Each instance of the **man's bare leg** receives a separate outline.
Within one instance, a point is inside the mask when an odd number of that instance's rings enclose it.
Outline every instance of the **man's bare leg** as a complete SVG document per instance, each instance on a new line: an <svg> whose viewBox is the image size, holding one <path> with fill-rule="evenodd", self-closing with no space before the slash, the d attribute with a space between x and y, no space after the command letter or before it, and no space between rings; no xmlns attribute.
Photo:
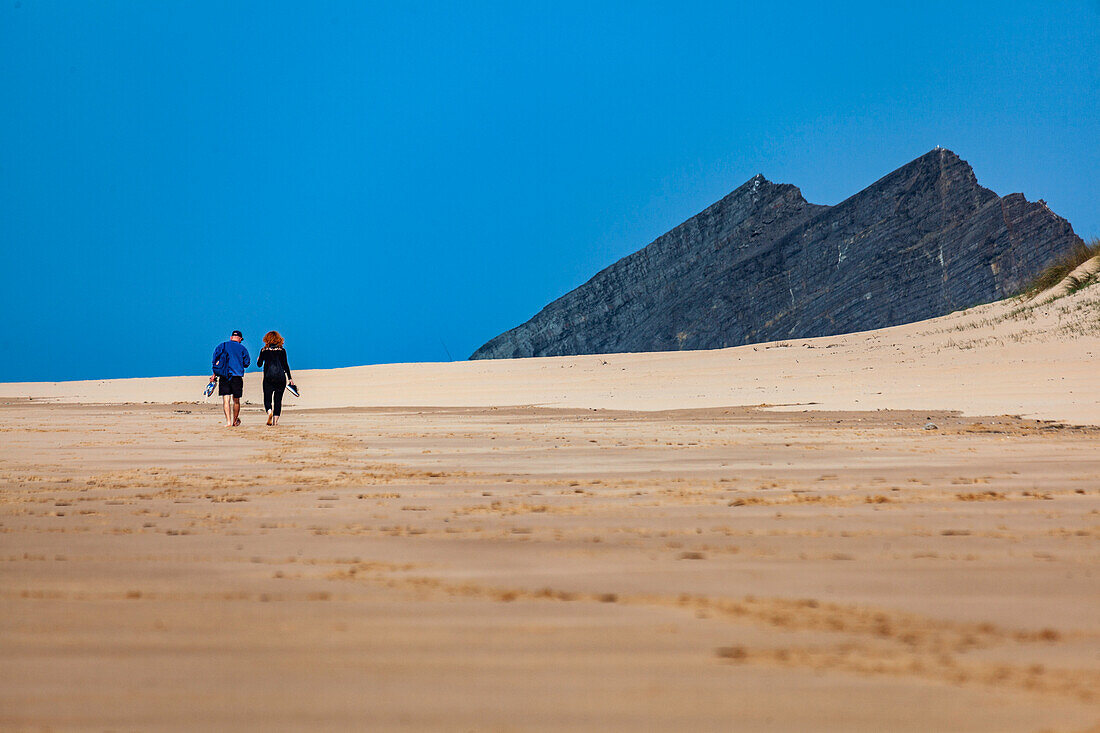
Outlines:
<svg viewBox="0 0 1100 733"><path fill-rule="evenodd" d="M233 427L233 414L231 405L233 398L231 395L223 395L223 408L226 420L226 427Z"/></svg>
<svg viewBox="0 0 1100 733"><path fill-rule="evenodd" d="M240 424L239 416L240 410L240 402L239 398L234 397L233 400L233 413L232 411L233 419L231 425L235 426Z"/></svg>

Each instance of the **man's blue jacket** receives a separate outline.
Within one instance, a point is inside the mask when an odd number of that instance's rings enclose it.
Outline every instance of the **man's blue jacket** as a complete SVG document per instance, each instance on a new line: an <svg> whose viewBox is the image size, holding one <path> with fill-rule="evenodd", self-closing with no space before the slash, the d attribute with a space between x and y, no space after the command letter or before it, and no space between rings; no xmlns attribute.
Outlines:
<svg viewBox="0 0 1100 733"><path fill-rule="evenodd" d="M244 376L245 370L250 364L250 357L246 348L239 342L230 340L222 343L215 348L212 358L212 373L221 376Z"/></svg>

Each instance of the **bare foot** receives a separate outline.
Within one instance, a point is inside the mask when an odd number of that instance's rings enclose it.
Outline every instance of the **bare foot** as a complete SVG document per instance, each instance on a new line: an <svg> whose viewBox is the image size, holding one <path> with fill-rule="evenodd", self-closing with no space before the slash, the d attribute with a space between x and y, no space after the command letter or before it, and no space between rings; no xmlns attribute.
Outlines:
<svg viewBox="0 0 1100 733"><path fill-rule="evenodd" d="M236 418L233 424L233 427L239 426L241 425L241 421L240 418Z"/></svg>
<svg viewBox="0 0 1100 733"><path fill-rule="evenodd" d="M273 414L270 410L268 413L267 421L267 425L269 426L273 425Z"/></svg>

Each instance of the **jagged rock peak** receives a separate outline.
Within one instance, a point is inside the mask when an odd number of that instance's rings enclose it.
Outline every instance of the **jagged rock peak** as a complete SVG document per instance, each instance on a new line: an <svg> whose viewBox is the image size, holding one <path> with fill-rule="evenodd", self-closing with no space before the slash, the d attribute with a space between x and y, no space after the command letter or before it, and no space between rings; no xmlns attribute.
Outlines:
<svg viewBox="0 0 1100 733"><path fill-rule="evenodd" d="M542 309L529 321L494 338L475 352L472 359L723 347L777 339L819 336L883 327L932 317L1011 295L1051 261L1082 243L1069 224L1042 203L1029 203L1020 193L1002 197L979 185L971 166L950 150L937 146L833 207L809 204L794 185L773 183L758 173L719 201Z"/></svg>

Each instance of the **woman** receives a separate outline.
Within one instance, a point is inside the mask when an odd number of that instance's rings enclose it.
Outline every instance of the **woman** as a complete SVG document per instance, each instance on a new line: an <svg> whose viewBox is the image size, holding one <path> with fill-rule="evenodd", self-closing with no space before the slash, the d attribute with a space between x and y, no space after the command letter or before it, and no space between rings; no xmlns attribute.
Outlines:
<svg viewBox="0 0 1100 733"><path fill-rule="evenodd" d="M267 426L277 425L281 412L282 398L287 384L294 384L288 364L283 338L277 331L271 330L263 338L265 346L261 349L256 364L264 369L263 388L264 404L268 414Z"/></svg>

